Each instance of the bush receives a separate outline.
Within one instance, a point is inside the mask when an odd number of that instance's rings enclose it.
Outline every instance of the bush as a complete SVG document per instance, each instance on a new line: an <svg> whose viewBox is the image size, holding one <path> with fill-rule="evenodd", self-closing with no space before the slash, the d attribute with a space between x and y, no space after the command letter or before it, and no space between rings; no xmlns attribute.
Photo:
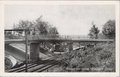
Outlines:
<svg viewBox="0 0 120 77"><path fill-rule="evenodd" d="M90 72L93 71L99 72L100 71L106 72L104 71L111 72L115 71L115 47L114 43L108 43L104 44L100 43L102 44L97 44L95 47L86 49L87 50L79 50L71 51L61 56L61 62L63 62L67 64L67 65L63 67L68 68L73 68L74 70L70 70L73 71L78 71L78 70L74 69L74 68L80 69L79 71L88 71ZM86 70L82 70L82 68L89 68ZM91 68L97 68L100 70L95 70Z"/></svg>

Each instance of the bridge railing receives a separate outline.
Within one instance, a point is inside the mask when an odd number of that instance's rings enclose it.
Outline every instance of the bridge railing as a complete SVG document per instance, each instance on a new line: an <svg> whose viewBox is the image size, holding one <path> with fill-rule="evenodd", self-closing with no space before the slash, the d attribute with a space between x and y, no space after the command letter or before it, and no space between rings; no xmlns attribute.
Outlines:
<svg viewBox="0 0 120 77"><path fill-rule="evenodd" d="M73 41L77 41L75 40L80 41L99 41L97 42L104 41L102 42L107 41L115 41L112 39L91 39L87 36L71 35L64 35L54 34L42 35L36 34L38 35L27 34L27 39L30 40L46 40L44 41L49 40L58 40L65 41L67 40L71 41L69 40ZM27 29L8 29L4 31L6 32L9 31L7 32L12 31L10 32L22 31L23 33L23 35L18 36L14 37L16 36L13 34L13 38L10 39L21 39L25 40L25 31L31 31ZM6 33L5 36L7 36ZM6 38L4 39L9 39L7 38ZM10 37L12 37L11 35Z"/></svg>

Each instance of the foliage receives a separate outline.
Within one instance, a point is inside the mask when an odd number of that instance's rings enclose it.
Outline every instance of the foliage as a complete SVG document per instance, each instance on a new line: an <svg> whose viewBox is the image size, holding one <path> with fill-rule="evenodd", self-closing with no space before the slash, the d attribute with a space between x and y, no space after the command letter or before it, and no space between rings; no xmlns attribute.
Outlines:
<svg viewBox="0 0 120 77"><path fill-rule="evenodd" d="M42 20L40 16L36 21L35 24L36 28L35 28L39 34L43 34L41 35L46 34L44 35L48 34L47 28L48 30L48 26L47 22L43 21Z"/></svg>
<svg viewBox="0 0 120 77"><path fill-rule="evenodd" d="M42 20L42 17L40 17L36 20L35 25L36 28L35 28L38 33L44 35L54 35L58 34L57 28L55 27L54 27L47 22Z"/></svg>
<svg viewBox="0 0 120 77"><path fill-rule="evenodd" d="M35 35L54 35L59 34L56 27L54 27L47 22L42 20L42 16L40 16L40 17L35 20L37 21L20 20L19 23L14 25L14 29L28 29L29 30L28 34ZM21 34L24 32L21 31L17 31Z"/></svg>
<svg viewBox="0 0 120 77"><path fill-rule="evenodd" d="M89 38L95 39L99 38L98 37L99 30L98 27L97 27L93 24L92 28L90 29L90 33L88 35L91 37Z"/></svg>
<svg viewBox="0 0 120 77"><path fill-rule="evenodd" d="M49 34L53 35L54 34L59 34L56 28L57 27L51 27L53 28L49 28Z"/></svg>
<svg viewBox="0 0 120 77"><path fill-rule="evenodd" d="M102 33L108 38L115 38L115 20L110 20L106 22L103 26Z"/></svg>
<svg viewBox="0 0 120 77"><path fill-rule="evenodd" d="M108 39L103 33L99 33L98 36L99 39Z"/></svg>
<svg viewBox="0 0 120 77"><path fill-rule="evenodd" d="M65 63L61 63L64 64L63 67L66 68L65 71L87 71L85 72L90 71L88 72L94 71L98 72L102 71L102 72L104 71L111 72L115 71L115 48L114 43L108 43L106 44L97 44L95 47L86 49L87 50L79 50L71 51L61 56L61 60L60 61ZM96 68L96 70L94 69L92 68ZM72 68L70 69L67 68Z"/></svg>
<svg viewBox="0 0 120 77"><path fill-rule="evenodd" d="M33 23L33 22L26 20L20 20L18 24L14 25L14 29L26 29L31 29L34 24ZM16 31L20 34L23 34L23 31ZM30 30L28 32L28 34L30 34Z"/></svg>

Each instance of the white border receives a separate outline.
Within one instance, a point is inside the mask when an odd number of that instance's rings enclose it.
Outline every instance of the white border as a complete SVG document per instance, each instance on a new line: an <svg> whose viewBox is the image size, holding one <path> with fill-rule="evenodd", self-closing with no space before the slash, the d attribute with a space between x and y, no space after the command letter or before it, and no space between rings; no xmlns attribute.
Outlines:
<svg viewBox="0 0 120 77"><path fill-rule="evenodd" d="M56 76L54 77L63 76L78 77L82 76L87 77L91 76L92 77L119 77L119 54L120 56L119 49L119 40L120 42L119 37L119 20L120 22L119 17L120 17L119 14L119 2L117 1L0 1L0 25L1 23L0 28L0 38L1 36L0 41L1 39L0 44L0 76L33 76L31 77L36 76ZM116 31L116 37L117 35L116 40L117 40L116 43L116 72L110 72L112 73L106 72L108 73L104 72L100 72L86 73L85 72L83 73L84 72L76 73L66 73L68 72L57 73L59 72L55 73L51 72L47 73L5 73L4 70L4 6L7 5L105 5L103 4L110 5L115 5L116 8L115 12L116 10L116 26L117 24Z"/></svg>

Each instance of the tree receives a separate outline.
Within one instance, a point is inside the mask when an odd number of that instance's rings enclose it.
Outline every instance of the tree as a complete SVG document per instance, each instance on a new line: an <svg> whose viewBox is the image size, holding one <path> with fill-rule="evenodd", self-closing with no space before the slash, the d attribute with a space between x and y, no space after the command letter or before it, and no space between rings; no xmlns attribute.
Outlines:
<svg viewBox="0 0 120 77"><path fill-rule="evenodd" d="M20 20L20 22L19 23L14 25L14 29L29 29L28 34L37 35L44 35L55 34L59 34L56 28L57 27L54 27L47 22L42 20L42 16L40 16L40 17L35 20L37 21L30 22L32 21L24 20ZM17 31L21 34L24 32L21 31ZM30 31L31 31L31 32L30 33Z"/></svg>
<svg viewBox="0 0 120 77"><path fill-rule="evenodd" d="M38 18L37 19L35 23L35 25L36 29L35 27L36 31L38 31L39 34L46 35L54 35L59 34L56 27L53 26L47 22L42 20L42 16L41 16Z"/></svg>
<svg viewBox="0 0 120 77"><path fill-rule="evenodd" d="M102 34L104 33L99 33L98 36L98 38L102 39L106 39L108 38L104 35Z"/></svg>
<svg viewBox="0 0 120 77"><path fill-rule="evenodd" d="M14 24L14 29L29 29L28 34L30 34L30 28L32 28L33 24L33 22L26 20L20 20L18 24ZM22 31L16 31L21 34L24 32Z"/></svg>
<svg viewBox="0 0 120 77"><path fill-rule="evenodd" d="M46 22L42 20L42 16L41 16L38 18L37 19L35 23L35 25L36 29L35 27L36 31L38 31L38 33L44 35L48 34L47 28L48 28L47 22Z"/></svg>
<svg viewBox="0 0 120 77"><path fill-rule="evenodd" d="M102 32L104 36L105 35L107 38L111 39L114 39L115 37L115 20L110 20L106 22L103 26Z"/></svg>
<svg viewBox="0 0 120 77"><path fill-rule="evenodd" d="M49 35L52 35L54 37L55 35L55 37L59 34L57 28L55 27L51 27L49 30Z"/></svg>
<svg viewBox="0 0 120 77"><path fill-rule="evenodd" d="M33 26L33 23L31 21L25 20L20 20L18 24L16 25L19 25L15 28L24 29L28 29Z"/></svg>
<svg viewBox="0 0 120 77"><path fill-rule="evenodd" d="M87 35L91 36L89 37L93 39L98 39L98 35L99 31L98 27L95 26L95 24L91 24L93 25L91 29L90 28L90 33Z"/></svg>

